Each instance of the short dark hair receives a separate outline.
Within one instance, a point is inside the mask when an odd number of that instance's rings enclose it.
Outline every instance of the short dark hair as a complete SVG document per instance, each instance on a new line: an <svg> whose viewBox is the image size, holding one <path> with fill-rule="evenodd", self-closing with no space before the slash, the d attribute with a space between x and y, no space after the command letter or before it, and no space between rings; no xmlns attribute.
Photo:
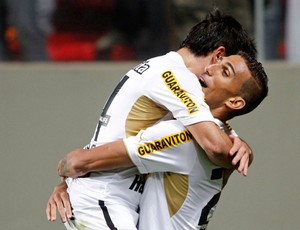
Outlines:
<svg viewBox="0 0 300 230"><path fill-rule="evenodd" d="M244 52L238 52L238 55L241 55L245 62L251 74L251 78L246 81L241 87L237 95L241 96L245 100L246 104L242 109L234 111L230 113L230 117L242 115L250 112L256 108L264 99L268 94L268 77L261 63L256 60L257 59L250 56L250 55Z"/></svg>
<svg viewBox="0 0 300 230"><path fill-rule="evenodd" d="M181 42L180 48L186 47L194 54L198 56L207 56L211 52L220 46L224 46L226 50L226 56L233 55L238 53L238 51L243 51L256 58L257 54L256 46L253 39L249 36L247 32L239 22L234 18L230 15L223 14L216 8L206 16L205 19L200 22L193 27L192 28L186 38Z"/></svg>

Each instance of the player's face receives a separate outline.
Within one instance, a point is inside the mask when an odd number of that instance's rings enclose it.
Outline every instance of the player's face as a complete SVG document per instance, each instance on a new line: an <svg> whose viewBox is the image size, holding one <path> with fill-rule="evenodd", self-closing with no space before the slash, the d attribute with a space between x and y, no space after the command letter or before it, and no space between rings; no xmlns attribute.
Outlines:
<svg viewBox="0 0 300 230"><path fill-rule="evenodd" d="M234 55L226 57L220 58L217 63L209 65L205 69L205 73L201 75L199 79L202 86L202 89L205 95L207 104L209 105L211 109L218 107L226 100L231 97L237 96L240 88L244 82L250 78L250 72L243 58L239 55Z"/></svg>

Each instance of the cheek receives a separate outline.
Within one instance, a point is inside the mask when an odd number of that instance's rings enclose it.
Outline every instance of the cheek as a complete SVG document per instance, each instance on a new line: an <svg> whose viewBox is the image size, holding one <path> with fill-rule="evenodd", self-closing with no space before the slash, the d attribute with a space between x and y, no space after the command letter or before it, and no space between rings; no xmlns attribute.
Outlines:
<svg viewBox="0 0 300 230"><path fill-rule="evenodd" d="M210 96L211 100L215 102L217 105L218 103L218 105L226 100L231 96L229 92L225 89L217 89L212 92L211 92Z"/></svg>

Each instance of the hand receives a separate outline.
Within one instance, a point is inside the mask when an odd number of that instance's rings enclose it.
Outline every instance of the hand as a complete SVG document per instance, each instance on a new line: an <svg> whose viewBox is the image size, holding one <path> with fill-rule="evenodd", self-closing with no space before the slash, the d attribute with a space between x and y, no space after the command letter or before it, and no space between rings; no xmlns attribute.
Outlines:
<svg viewBox="0 0 300 230"><path fill-rule="evenodd" d="M59 176L63 178L68 177L75 178L81 176L82 176L86 173L82 172L82 171L80 166L82 162L81 160L84 155L82 153L83 149L76 149L67 154L63 159L59 161L57 168L57 172Z"/></svg>
<svg viewBox="0 0 300 230"><path fill-rule="evenodd" d="M68 193L67 192L67 185L64 181L54 188L53 192L50 197L47 204L46 211L47 219L50 221L55 221L56 219L57 214L56 213L56 209L57 209L61 217L61 221L64 223L70 218L72 217L72 213L71 206Z"/></svg>
<svg viewBox="0 0 300 230"><path fill-rule="evenodd" d="M233 146L230 151L229 154L233 159L232 160L232 164L235 166L237 166L237 171L245 176L249 175L248 174L248 168L250 165L253 159L253 156L251 148L248 146L249 145L240 139L240 138L232 136L229 136L233 143Z"/></svg>

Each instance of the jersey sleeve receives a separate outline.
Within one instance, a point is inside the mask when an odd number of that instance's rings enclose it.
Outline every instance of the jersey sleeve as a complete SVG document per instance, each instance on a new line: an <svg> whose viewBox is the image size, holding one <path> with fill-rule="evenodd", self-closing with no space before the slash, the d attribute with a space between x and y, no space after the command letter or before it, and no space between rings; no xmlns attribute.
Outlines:
<svg viewBox="0 0 300 230"><path fill-rule="evenodd" d="M170 121L165 121L158 124L145 130L140 131L138 135L134 137L130 137L124 140L127 151L131 159L141 173L165 172L169 171L184 174L188 174L196 158L194 152L198 150L192 140L192 135L186 130L182 124L175 120Z"/></svg>
<svg viewBox="0 0 300 230"><path fill-rule="evenodd" d="M214 118L216 124L220 127L220 129L226 133L228 135L229 135L233 136L238 137L238 135L235 131L231 126L229 123L229 121L227 121L224 123L219 120L215 118L215 120Z"/></svg>
<svg viewBox="0 0 300 230"><path fill-rule="evenodd" d="M157 77L151 79L144 89L145 94L154 101L163 106L167 108L172 114L174 118L178 120L185 126L193 124L204 121L210 121L215 122L209 108L209 107L205 102L204 94L201 87L197 77L192 73L186 70L182 70L182 68L174 68L171 70L161 70L161 72L157 72Z"/></svg>

